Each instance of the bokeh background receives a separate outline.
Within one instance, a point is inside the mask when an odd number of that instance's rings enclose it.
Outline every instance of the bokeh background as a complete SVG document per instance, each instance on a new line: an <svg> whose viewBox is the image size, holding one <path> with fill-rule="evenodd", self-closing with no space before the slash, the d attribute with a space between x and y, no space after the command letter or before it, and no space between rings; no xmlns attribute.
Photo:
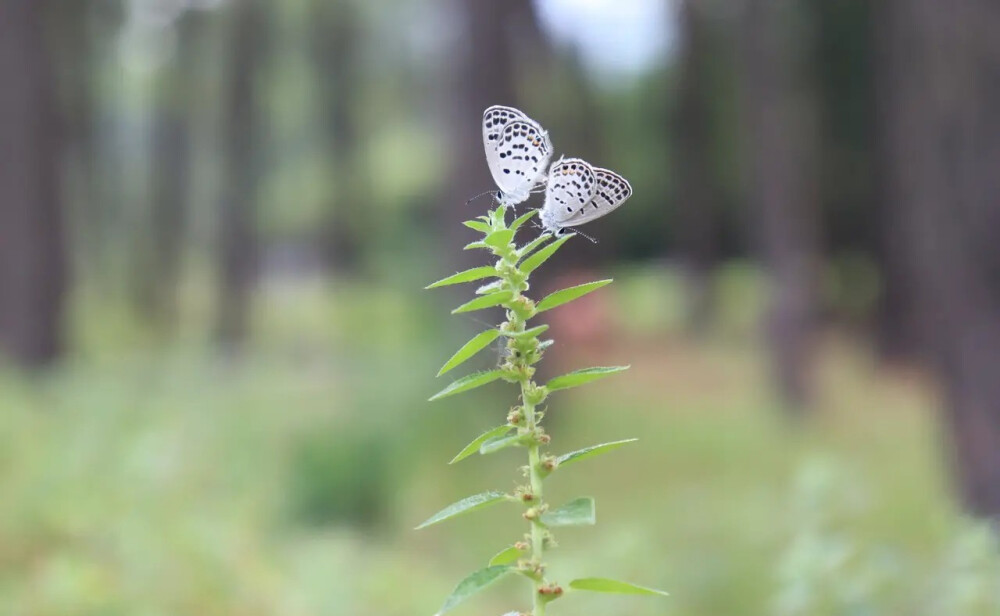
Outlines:
<svg viewBox="0 0 1000 616"><path fill-rule="evenodd" d="M548 419L557 451L639 435L639 443L552 477L553 499L597 496L599 525L565 532L550 564L560 579L599 574L668 589L668 600L571 596L553 605L553 614L705 615L987 615L1000 613L1000 554L989 522L1000 518L1000 9L991 0L280 0L0 0L0 613L16 615L292 615L397 616L432 613L457 581L523 532L520 517L501 507L416 533L412 526L465 494L513 486L519 457L509 453L445 464L474 435L502 421L515 394L500 384L434 405L425 400L445 384L433 377L445 358L483 324L448 314L463 292L421 287L482 258L459 250L474 234L459 224L489 205L465 200L491 186L481 146L480 115L488 104L517 105L549 129L557 150L622 172L636 189L626 207L586 228L600 243L574 240L537 273L534 292L609 274L617 284L551 314L555 344L543 366L547 375L591 365L633 364L630 372L554 399ZM507 581L454 613L491 615L526 607L524 582Z"/></svg>

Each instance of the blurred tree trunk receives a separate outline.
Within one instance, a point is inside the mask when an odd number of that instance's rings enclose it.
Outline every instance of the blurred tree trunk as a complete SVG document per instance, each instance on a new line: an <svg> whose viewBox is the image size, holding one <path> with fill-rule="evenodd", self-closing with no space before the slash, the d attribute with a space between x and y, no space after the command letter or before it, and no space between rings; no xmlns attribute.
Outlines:
<svg viewBox="0 0 1000 616"><path fill-rule="evenodd" d="M257 190L257 147L258 141L257 82L266 31L265 15L261 0L237 0L230 6L233 13L228 81L224 90L223 147L225 152L224 173L224 193L221 198L218 226L220 301L216 331L218 343L226 350L234 350L244 342L247 334L249 303L258 268L258 241L255 226Z"/></svg>
<svg viewBox="0 0 1000 616"><path fill-rule="evenodd" d="M747 197L756 234L757 244L770 280L770 302L765 327L781 394L791 409L804 409L811 400L811 371L816 313L816 299L819 249L815 168L815 120L808 89L803 77L802 59L806 54L802 40L799 5L779 0L746 0L742 21L743 155Z"/></svg>
<svg viewBox="0 0 1000 616"><path fill-rule="evenodd" d="M362 252L361 242L369 226L364 219L371 212L366 203L365 173L356 166L359 143L357 110L362 70L360 54L361 18L354 2L346 0L315 0L312 6L313 12L311 39L312 54L318 74L323 76L318 81L334 183L333 192L321 238L322 247L326 262L332 270L357 271Z"/></svg>
<svg viewBox="0 0 1000 616"><path fill-rule="evenodd" d="M887 191L903 253L900 259L909 266L908 280L913 282L929 350L943 377L959 483L965 504L972 513L1000 520L1000 243L997 239L1000 219L1000 46L995 35L1000 29L1000 6L990 0L958 0L945 6L934 0L890 0L883 5L881 66L883 137L888 148Z"/></svg>
<svg viewBox="0 0 1000 616"><path fill-rule="evenodd" d="M448 119L449 149L452 153L450 176L442 209L445 228L454 240L452 244L470 240L467 230L458 223L485 212L488 202L486 196L467 206L466 200L488 189L497 190L487 168L482 142L481 126L482 112L493 104L519 106L516 94L514 28L526 14L534 16L529 0L497 2L490 0L451 0L462 25L462 33L452 58L456 65L453 74L451 112ZM459 257L467 263L475 263L477 256L468 251Z"/></svg>
<svg viewBox="0 0 1000 616"><path fill-rule="evenodd" d="M39 366L57 358L63 349L62 321L67 282L67 258L64 234L64 213L60 189L61 119L57 111L54 68L45 48L44 19L45 3L38 0L4 0L0 5L0 345L16 362L29 367Z"/></svg>
<svg viewBox="0 0 1000 616"><path fill-rule="evenodd" d="M721 207L720 182L714 169L712 122L712 98L717 95L711 79L710 57L713 52L708 10L710 6L698 0L684 0L680 10L680 23L682 46L678 70L677 101L671 128L676 198L678 206L678 245L686 269L690 300L687 318L689 328L696 333L703 333L710 324L713 310L711 275L716 260L717 250L716 218Z"/></svg>
<svg viewBox="0 0 1000 616"><path fill-rule="evenodd" d="M178 291L184 233L190 199L191 121L196 109L192 102L196 97L195 75L199 60L197 45L199 22L204 15L199 11L187 10L179 17L175 25L177 39L175 56L170 64L163 67L158 78L156 99L157 107L152 130L151 178L152 182L150 233L151 242L146 249L147 255L135 262L140 308L156 327L167 333L176 326Z"/></svg>

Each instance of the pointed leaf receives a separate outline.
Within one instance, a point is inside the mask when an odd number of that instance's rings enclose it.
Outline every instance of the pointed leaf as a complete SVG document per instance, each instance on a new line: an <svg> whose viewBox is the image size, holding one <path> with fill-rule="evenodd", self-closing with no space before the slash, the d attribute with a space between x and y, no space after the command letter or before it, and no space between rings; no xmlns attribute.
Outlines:
<svg viewBox="0 0 1000 616"><path fill-rule="evenodd" d="M517 250L517 255L518 259L522 259L526 255L530 254L540 246L552 238L551 233L542 233L533 240L528 243Z"/></svg>
<svg viewBox="0 0 1000 616"><path fill-rule="evenodd" d="M561 468L569 464L583 460L618 448L629 443L636 442L638 438L633 438L619 441L605 443L578 450L562 455L557 458L557 466Z"/></svg>
<svg viewBox="0 0 1000 616"><path fill-rule="evenodd" d="M478 295L483 295L491 293L496 292L502 287L504 281L500 280L497 280L490 283L481 286L476 289L475 294Z"/></svg>
<svg viewBox="0 0 1000 616"><path fill-rule="evenodd" d="M498 330L494 329L490 329L479 333L464 345L442 366L437 375L440 376L461 364L492 343L500 334Z"/></svg>
<svg viewBox="0 0 1000 616"><path fill-rule="evenodd" d="M463 250L484 249L490 249L491 247L483 241L475 241L470 243L463 247Z"/></svg>
<svg viewBox="0 0 1000 616"><path fill-rule="evenodd" d="M501 291L479 297L468 302L451 311L454 314L468 312L483 309L502 304L511 300L513 296L513 291Z"/></svg>
<svg viewBox="0 0 1000 616"><path fill-rule="evenodd" d="M459 583L435 616L440 616L461 603L474 594L485 588L513 571L513 567L506 565L501 565L486 568L471 574Z"/></svg>
<svg viewBox="0 0 1000 616"><path fill-rule="evenodd" d="M496 437L488 440L483 443L480 448L480 454L487 455L509 447L520 445L522 436L517 434L509 436L501 437Z"/></svg>
<svg viewBox="0 0 1000 616"><path fill-rule="evenodd" d="M541 522L546 525L554 527L569 526L594 525L596 521L595 501L591 497L582 497L573 500L554 510L547 512L541 516Z"/></svg>
<svg viewBox="0 0 1000 616"><path fill-rule="evenodd" d="M522 552L512 545L493 556L489 562L489 566L506 565L516 562L521 557Z"/></svg>
<svg viewBox="0 0 1000 616"><path fill-rule="evenodd" d="M448 463L453 464L462 460L479 451L481 445L488 440L502 436L511 430L514 427L510 425L502 425L485 432L471 442Z"/></svg>
<svg viewBox="0 0 1000 616"><path fill-rule="evenodd" d="M464 221L462 224L470 228L483 233L487 233L490 231L490 227L487 223L473 220L474 221Z"/></svg>
<svg viewBox="0 0 1000 616"><path fill-rule="evenodd" d="M428 285L425 289L429 289L478 280L497 275L496 269L492 266L482 266L460 272Z"/></svg>
<svg viewBox="0 0 1000 616"><path fill-rule="evenodd" d="M538 213L538 209L529 209L529 211L519 217L512 222L509 227L510 229L515 231L520 228L523 224L529 220Z"/></svg>
<svg viewBox="0 0 1000 616"><path fill-rule="evenodd" d="M545 324L527 329L522 332L502 332L502 334L510 338L521 339L538 336L549 329L549 325Z"/></svg>
<svg viewBox="0 0 1000 616"><path fill-rule="evenodd" d="M608 593L660 596L669 596L667 592L640 586L624 582L603 578L582 578L571 581L569 585L571 589Z"/></svg>
<svg viewBox="0 0 1000 616"><path fill-rule="evenodd" d="M596 367L579 370L554 378L546 384L546 388L550 391L554 391L582 385L628 369L631 366Z"/></svg>
<svg viewBox="0 0 1000 616"><path fill-rule="evenodd" d="M576 234L569 234L545 246L529 256L519 265L519 269L526 274L530 273L546 261L567 241Z"/></svg>
<svg viewBox="0 0 1000 616"><path fill-rule="evenodd" d="M497 491L491 491L468 497L449 506L435 514L419 525L415 529L415 531L454 517L458 515L481 509L508 499L505 493Z"/></svg>
<svg viewBox="0 0 1000 616"><path fill-rule="evenodd" d="M606 279L563 289L552 293L540 301L537 306L537 311L542 312L556 307L571 301L596 290L611 283L613 279Z"/></svg>
<svg viewBox="0 0 1000 616"><path fill-rule="evenodd" d="M499 248L508 245L514 237L515 230L511 229L503 229L490 233L482 242L494 248Z"/></svg>
<svg viewBox="0 0 1000 616"><path fill-rule="evenodd" d="M474 373L466 376L452 383L430 398L429 401L433 401L473 389L489 383L500 378L503 373L499 370Z"/></svg>

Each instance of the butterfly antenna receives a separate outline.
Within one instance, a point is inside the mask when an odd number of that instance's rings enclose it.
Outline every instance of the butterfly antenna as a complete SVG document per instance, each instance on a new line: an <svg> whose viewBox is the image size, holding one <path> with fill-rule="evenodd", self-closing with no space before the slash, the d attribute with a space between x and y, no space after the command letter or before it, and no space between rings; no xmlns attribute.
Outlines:
<svg viewBox="0 0 1000 616"><path fill-rule="evenodd" d="M466 205L468 205L474 201L482 197L487 195L491 195L495 198L495 191L491 190L486 191L481 193L471 198L466 201Z"/></svg>
<svg viewBox="0 0 1000 616"><path fill-rule="evenodd" d="M594 244L598 244L599 243L597 239L580 231L575 229L573 233L580 235Z"/></svg>

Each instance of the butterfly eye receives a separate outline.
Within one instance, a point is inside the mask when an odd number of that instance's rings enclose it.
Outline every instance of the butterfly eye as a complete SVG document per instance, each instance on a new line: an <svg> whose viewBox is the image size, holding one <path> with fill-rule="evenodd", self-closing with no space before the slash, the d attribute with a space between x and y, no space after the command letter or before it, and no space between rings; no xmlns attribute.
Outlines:
<svg viewBox="0 0 1000 616"><path fill-rule="evenodd" d="M496 193L496 198L498 201L502 199L503 195L502 191L498 190Z"/></svg>

